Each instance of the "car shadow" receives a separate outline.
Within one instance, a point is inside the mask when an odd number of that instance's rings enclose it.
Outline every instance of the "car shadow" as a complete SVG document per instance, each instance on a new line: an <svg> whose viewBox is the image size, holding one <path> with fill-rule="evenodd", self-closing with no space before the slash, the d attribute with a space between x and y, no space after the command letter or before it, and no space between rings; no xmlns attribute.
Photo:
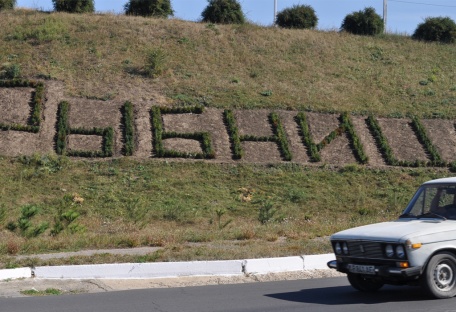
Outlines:
<svg viewBox="0 0 456 312"><path fill-rule="evenodd" d="M295 302L309 303L325 305L340 305L363 304L376 304L388 302L407 302L433 300L433 299L423 292L420 287L394 286L386 286L377 292L371 293L360 292L349 286L337 286L335 287L330 287L309 289L293 292L266 294L267 297L283 300Z"/></svg>

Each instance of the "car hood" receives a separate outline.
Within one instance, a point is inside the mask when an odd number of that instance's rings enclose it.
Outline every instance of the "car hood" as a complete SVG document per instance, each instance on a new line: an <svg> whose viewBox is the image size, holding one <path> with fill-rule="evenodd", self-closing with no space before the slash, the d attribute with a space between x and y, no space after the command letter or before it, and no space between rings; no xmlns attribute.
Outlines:
<svg viewBox="0 0 456 312"><path fill-rule="evenodd" d="M331 240L369 240L393 242L404 242L408 239L418 238L424 236L431 240L432 236L439 235L437 236L449 235L449 232L456 232L456 221L451 220L429 219L400 219L395 221L379 223L353 228L336 233L331 236Z"/></svg>

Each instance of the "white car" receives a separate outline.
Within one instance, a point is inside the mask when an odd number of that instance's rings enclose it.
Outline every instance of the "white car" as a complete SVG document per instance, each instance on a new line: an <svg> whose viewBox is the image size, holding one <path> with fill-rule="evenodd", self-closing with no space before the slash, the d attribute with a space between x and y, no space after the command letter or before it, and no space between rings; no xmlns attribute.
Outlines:
<svg viewBox="0 0 456 312"><path fill-rule="evenodd" d="M419 285L434 298L449 298L456 295L456 177L428 181L420 186L401 216L396 221L380 223L358 227L346 230L333 234L330 239L336 256L336 260L328 262L328 267L335 269L346 274L351 285L358 290L367 292L378 291L384 284L403 285Z"/></svg>

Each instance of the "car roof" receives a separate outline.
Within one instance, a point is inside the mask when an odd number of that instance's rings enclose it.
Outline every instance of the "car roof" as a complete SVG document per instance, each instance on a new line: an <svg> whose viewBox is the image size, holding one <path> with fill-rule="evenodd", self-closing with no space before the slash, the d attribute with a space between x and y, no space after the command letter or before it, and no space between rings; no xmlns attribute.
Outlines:
<svg viewBox="0 0 456 312"><path fill-rule="evenodd" d="M455 183L456 185L456 177L449 177L447 178L443 178L431 180L424 183L423 184L423 185L436 184L444 184Z"/></svg>

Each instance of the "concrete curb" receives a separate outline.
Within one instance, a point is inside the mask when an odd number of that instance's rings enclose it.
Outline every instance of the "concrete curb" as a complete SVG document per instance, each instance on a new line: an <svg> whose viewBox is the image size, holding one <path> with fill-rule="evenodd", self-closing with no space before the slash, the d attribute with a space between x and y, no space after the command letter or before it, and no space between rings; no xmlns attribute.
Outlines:
<svg viewBox="0 0 456 312"><path fill-rule="evenodd" d="M327 269L326 262L336 259L334 254L272 258L218 261L167 262L155 263L136 263L114 264L86 265L38 267L32 269L26 268L7 270L0 270L0 280L9 279L27 278L34 277L40 279L143 279L172 277L195 276L236 276L256 274L260 274L323 269Z"/></svg>
<svg viewBox="0 0 456 312"><path fill-rule="evenodd" d="M89 265L67 266L45 267L38 267L34 269L35 278L52 279L135 279L158 278L186 276L211 276L220 275L225 276L238 275L242 275L242 261L213 261L154 263L122 264Z"/></svg>
<svg viewBox="0 0 456 312"><path fill-rule="evenodd" d="M333 254L324 254L322 255L311 255L303 257L304 265L304 270L327 269L328 269L327 264L330 261L335 260L335 255Z"/></svg>
<svg viewBox="0 0 456 312"><path fill-rule="evenodd" d="M302 271L304 268L304 261L303 257L295 256L297 257L266 258L262 259L251 259L245 260L244 273L248 275L251 274L262 274L283 272L294 271Z"/></svg>
<svg viewBox="0 0 456 312"><path fill-rule="evenodd" d="M25 278L30 278L32 275L32 269L30 268L19 268L15 269L8 269L0 270L0 280L16 279Z"/></svg>

